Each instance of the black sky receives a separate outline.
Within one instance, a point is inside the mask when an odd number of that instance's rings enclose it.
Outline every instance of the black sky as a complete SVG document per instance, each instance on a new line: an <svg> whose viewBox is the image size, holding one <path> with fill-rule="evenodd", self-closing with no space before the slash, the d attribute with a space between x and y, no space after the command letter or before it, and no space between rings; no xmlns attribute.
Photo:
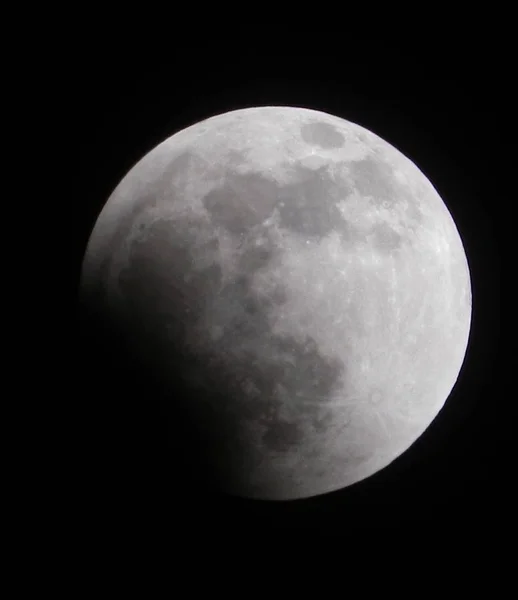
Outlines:
<svg viewBox="0 0 518 600"><path fill-rule="evenodd" d="M246 540L257 536L282 537L286 532L345 535L391 529L501 531L505 481L499 470L505 451L499 425L510 404L499 370L504 352L501 339L501 253L498 223L512 201L501 182L502 157L513 151L506 135L510 114L507 62L501 57L481 59L482 53L459 47L453 55L435 50L419 55L404 46L376 60L366 55L347 57L347 49L316 53L277 46L268 48L257 40L235 52L231 40L226 45L191 54L172 47L170 57L154 68L121 53L106 60L87 54L79 57L64 100L78 154L76 167L77 193L73 201L75 237L70 255L71 291L77 285L81 258L96 217L115 186L136 161L166 137L199 120L221 112L253 105L299 105L330 112L370 129L410 157L430 179L449 208L462 237L470 265L473 291L473 324L468 352L460 378L443 411L413 448L381 473L351 488L319 498L284 504L250 502L213 495L180 483L183 474L175 473L174 460L167 456L163 425L156 411L145 402L143 389L123 383L126 365L110 364L78 334L76 402L80 408L81 451L76 472L84 482L85 520L98 535L119 540L141 536L161 541L172 535L201 536L234 535Z"/></svg>

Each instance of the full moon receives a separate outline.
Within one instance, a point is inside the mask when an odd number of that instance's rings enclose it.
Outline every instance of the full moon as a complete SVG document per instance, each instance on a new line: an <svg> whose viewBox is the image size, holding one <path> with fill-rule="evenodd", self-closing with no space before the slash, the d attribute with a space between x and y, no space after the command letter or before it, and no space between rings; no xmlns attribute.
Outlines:
<svg viewBox="0 0 518 600"><path fill-rule="evenodd" d="M225 493L249 498L285 501L324 494L357 483L389 465L418 439L443 407L457 379L466 353L471 319L471 287L467 260L456 225L436 189L412 161L368 129L327 113L302 108L269 106L237 110L206 119L173 135L144 156L119 183L99 215L84 256L80 290L81 301L113 326L146 370L150 369L169 393L170 435L187 427L193 455L202 456L198 467Z"/></svg>

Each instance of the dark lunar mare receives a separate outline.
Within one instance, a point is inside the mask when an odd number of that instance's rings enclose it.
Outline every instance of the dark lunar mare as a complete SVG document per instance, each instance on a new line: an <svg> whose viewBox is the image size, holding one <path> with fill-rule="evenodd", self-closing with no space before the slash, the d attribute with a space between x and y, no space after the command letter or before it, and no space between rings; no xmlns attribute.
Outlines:
<svg viewBox="0 0 518 600"><path fill-rule="evenodd" d="M352 184L359 194L363 196L370 197L372 202L376 205L387 204L388 207L395 205L399 200L404 187L396 181L393 174L393 170L382 158L369 156L359 161L352 161L349 165L349 175Z"/></svg>
<svg viewBox="0 0 518 600"><path fill-rule="evenodd" d="M309 144L318 146L325 149L332 149L342 147L345 141L345 136L330 124L325 122L314 122L306 124L301 127L301 136L304 141Z"/></svg>
<svg viewBox="0 0 518 600"><path fill-rule="evenodd" d="M278 210L280 227L300 236L304 239L321 239L334 230L345 228L345 224L337 207L337 202L345 198L352 190L342 182L338 185L330 179L327 167L314 170L298 166L292 166L290 175L293 181L288 184L280 184L258 173L246 174L232 173L228 174L223 184L210 192L204 197L203 202L213 222L233 234L243 234L272 216L274 209Z"/></svg>

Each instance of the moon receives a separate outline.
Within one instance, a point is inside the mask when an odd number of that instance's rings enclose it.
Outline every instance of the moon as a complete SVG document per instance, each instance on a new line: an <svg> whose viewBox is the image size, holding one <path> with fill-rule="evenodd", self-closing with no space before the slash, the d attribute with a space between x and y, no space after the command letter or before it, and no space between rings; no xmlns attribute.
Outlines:
<svg viewBox="0 0 518 600"><path fill-rule="evenodd" d="M305 108L266 106L232 111L203 120L173 135L144 156L121 181L105 205L93 229L84 256L80 289L81 300L114 326L144 366L157 375L170 394L170 435L187 426L192 433L192 451L204 456L199 467L227 494L256 499L287 500L316 496L355 484L388 466L420 437L443 407L458 377L467 349L471 318L471 291L469 269L461 238L449 211L432 184L412 161L376 134L336 116Z"/></svg>

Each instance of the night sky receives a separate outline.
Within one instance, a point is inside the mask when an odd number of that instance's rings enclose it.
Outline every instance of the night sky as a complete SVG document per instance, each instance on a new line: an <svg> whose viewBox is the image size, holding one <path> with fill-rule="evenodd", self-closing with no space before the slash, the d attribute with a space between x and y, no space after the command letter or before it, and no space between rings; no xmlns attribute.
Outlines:
<svg viewBox="0 0 518 600"><path fill-rule="evenodd" d="M172 46L170 57L154 68L121 52L106 59L88 52L78 57L74 76L67 78L67 103L77 157L75 195L70 201L76 235L69 253L72 297L79 281L80 264L90 232L101 209L118 182L137 161L163 139L197 121L222 112L257 105L298 105L328 112L367 127L407 155L433 183L452 214L464 244L472 276L473 320L467 355L458 382L439 416L413 447L382 472L346 490L311 499L279 504L229 498L204 489L185 465L179 469L166 436L165 427L149 381L141 379L120 351L99 350L80 310L77 327L76 384L70 400L78 409L78 457L73 472L82 483L82 524L93 539L112 541L143 539L160 543L173 536L217 539L221 534L247 541L295 534L338 535L419 528L423 531L501 531L505 481L497 466L506 452L499 422L509 409L510 397L499 374L504 351L501 338L501 254L498 224L516 190L505 190L502 157L517 152L506 139L510 108L505 61L460 49L452 56L435 51L420 56L403 46L376 60L366 54L345 58L348 49L330 48L328 53L299 50L296 46L269 45L252 37L236 51L231 41L193 54ZM184 452L188 442L179 435L172 446Z"/></svg>

